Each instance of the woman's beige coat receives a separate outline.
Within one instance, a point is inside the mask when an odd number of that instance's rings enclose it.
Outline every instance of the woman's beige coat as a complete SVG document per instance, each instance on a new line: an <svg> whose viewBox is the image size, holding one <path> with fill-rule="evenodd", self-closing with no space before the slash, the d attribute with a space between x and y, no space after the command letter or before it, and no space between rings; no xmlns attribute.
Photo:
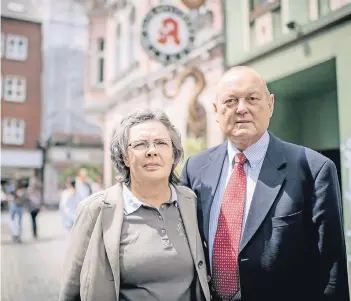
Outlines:
<svg viewBox="0 0 351 301"><path fill-rule="evenodd" d="M118 184L108 189L92 195L80 204L78 216L72 230L72 237L65 264L59 301L119 301L120 276L119 259L120 234L123 221L123 204L122 185ZM177 196L180 210L197 274L196 289L197 300L210 300L210 294L208 285L205 259L202 244L197 225L196 212L196 195L189 189L182 186L176 186Z"/></svg>

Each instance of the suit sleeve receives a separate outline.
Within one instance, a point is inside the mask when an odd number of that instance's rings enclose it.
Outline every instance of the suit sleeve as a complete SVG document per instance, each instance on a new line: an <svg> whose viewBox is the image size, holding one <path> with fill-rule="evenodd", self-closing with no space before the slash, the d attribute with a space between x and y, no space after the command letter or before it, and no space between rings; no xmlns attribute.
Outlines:
<svg viewBox="0 0 351 301"><path fill-rule="evenodd" d="M181 175L180 181L180 185L186 186L187 187L191 189L192 188L191 185L189 178L188 169L188 164L190 159L191 158L187 159L184 165Z"/></svg>
<svg viewBox="0 0 351 301"><path fill-rule="evenodd" d="M318 243L320 254L320 271L321 287L323 290L324 301L349 301L349 293L347 271L346 251L343 224L343 210L338 179L335 164L329 160L324 164L316 177L314 189L315 195L315 200L313 208L313 223L318 227L319 239Z"/></svg>
<svg viewBox="0 0 351 301"><path fill-rule="evenodd" d="M64 264L60 295L59 297L59 301L80 301L80 276L85 256L94 227L97 216L96 212L91 213L89 206L91 200L91 196L88 200L82 201L78 209L78 214L72 229L69 246Z"/></svg>

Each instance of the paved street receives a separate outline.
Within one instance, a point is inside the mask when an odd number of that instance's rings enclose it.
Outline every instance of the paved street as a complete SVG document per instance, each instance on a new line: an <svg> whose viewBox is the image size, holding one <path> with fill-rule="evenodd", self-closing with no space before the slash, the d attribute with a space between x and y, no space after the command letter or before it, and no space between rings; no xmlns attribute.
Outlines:
<svg viewBox="0 0 351 301"><path fill-rule="evenodd" d="M55 211L43 211L38 216L38 226L39 240L34 240L31 235L31 223L29 214L27 212L23 219L24 232L22 244L16 244L12 242L8 224L9 217L8 213L1 213L1 301L53 301L58 300L58 296L60 284L61 270L66 250L67 244L68 233L62 226L59 214Z"/></svg>

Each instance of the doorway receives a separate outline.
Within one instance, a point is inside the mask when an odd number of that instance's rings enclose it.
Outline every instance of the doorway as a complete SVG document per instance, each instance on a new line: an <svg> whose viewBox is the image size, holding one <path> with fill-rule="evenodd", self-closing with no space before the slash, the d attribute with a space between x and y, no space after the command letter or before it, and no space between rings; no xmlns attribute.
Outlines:
<svg viewBox="0 0 351 301"><path fill-rule="evenodd" d="M308 147L317 151L332 160L336 166L339 182L341 187L341 174L339 128L337 88L335 58L327 61L304 70L300 71L268 84L269 91L275 95L275 107L274 112L269 129L273 134L286 141Z"/></svg>

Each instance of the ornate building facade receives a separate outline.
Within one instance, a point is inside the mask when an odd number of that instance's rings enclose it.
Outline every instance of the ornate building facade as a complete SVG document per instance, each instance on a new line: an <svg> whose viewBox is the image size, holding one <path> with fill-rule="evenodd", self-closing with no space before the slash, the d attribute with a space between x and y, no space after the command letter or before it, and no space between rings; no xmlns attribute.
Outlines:
<svg viewBox="0 0 351 301"><path fill-rule="evenodd" d="M181 133L184 145L187 150L187 155L204 147L210 147L223 141L223 137L215 123L215 116L212 110L212 102L215 97L216 84L223 72L223 53L222 14L221 1L206 1L198 10L189 10L179 1L125 1L117 0L113 1L91 0L86 6L89 19L89 49L86 62L85 96L86 102L86 110L99 119L104 129L104 184L108 186L114 183L114 172L110 159L109 144L113 130L124 117L137 108L160 108L164 110ZM189 15L193 25L195 37L193 48L189 53L177 62L166 64L162 64L149 57L140 43L142 23L144 18L148 11L159 4L170 4L179 7ZM189 129L196 130L199 126L203 128L199 132L202 140L191 139ZM196 124L197 118L193 117L201 106L200 123ZM164 78L168 80L164 86ZM200 135L193 135L195 139Z"/></svg>

